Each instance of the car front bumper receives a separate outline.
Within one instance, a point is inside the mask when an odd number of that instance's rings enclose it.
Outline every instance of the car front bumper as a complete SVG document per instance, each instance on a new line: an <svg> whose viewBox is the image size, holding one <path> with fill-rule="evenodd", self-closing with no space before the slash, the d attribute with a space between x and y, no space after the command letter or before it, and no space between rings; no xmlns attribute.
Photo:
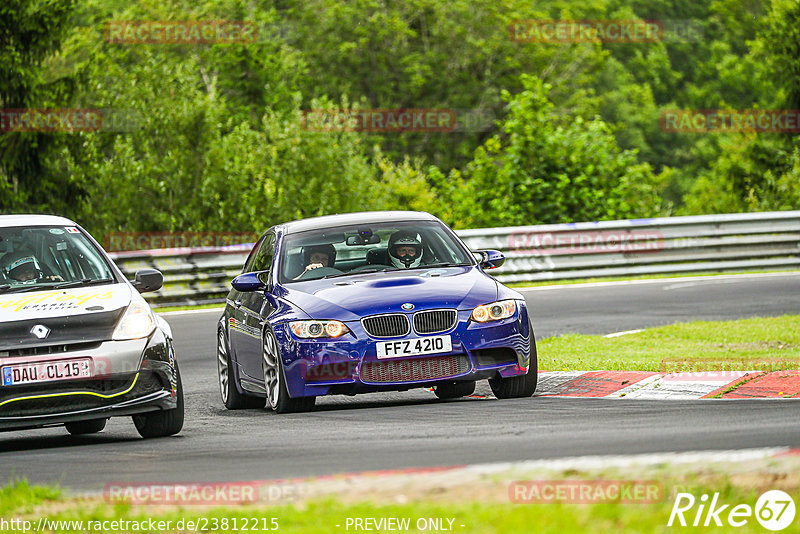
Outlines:
<svg viewBox="0 0 800 534"><path fill-rule="evenodd" d="M80 358L92 358L94 375L90 378L7 386L0 387L0 431L42 427L70 422L136 414L151 411L177 408L177 370L172 341L161 329L156 329L149 338L129 341L107 341L90 348L56 354L7 358L2 361L2 365Z"/></svg>
<svg viewBox="0 0 800 534"><path fill-rule="evenodd" d="M378 360L376 353L376 342L385 340L369 337L359 321L346 323L351 333L334 340L300 340L293 336L283 324L274 329L281 349L288 392L291 397L316 396L331 394L354 394L367 392L400 390L432 386L442 382L482 380L498 376L509 377L527 373L535 343L529 326L527 309L520 305L516 314L505 320L488 323L477 323L470 319L471 311L459 311L455 328L429 336L450 335L452 346L452 352ZM413 333L391 340L396 340L430 337Z"/></svg>

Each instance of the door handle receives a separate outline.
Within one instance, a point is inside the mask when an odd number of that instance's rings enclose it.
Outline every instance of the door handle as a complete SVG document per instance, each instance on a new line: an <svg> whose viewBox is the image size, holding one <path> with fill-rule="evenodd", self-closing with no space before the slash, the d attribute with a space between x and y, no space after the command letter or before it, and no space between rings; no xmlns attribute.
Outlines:
<svg viewBox="0 0 800 534"><path fill-rule="evenodd" d="M237 308L237 309L241 306L242 302L241 300L235 300L233 303L235 308Z"/></svg>

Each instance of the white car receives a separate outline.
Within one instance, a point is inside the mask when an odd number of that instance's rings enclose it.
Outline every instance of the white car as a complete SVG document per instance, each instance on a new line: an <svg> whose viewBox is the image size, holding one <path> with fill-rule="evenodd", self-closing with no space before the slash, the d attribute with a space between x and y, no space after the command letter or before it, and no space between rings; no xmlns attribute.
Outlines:
<svg viewBox="0 0 800 534"><path fill-rule="evenodd" d="M139 293L159 289L163 283L162 273L152 269L139 270L133 282L127 280L98 243L75 222L61 217L38 215L2 215L0 219L0 430L16 430L63 424L72 435L100 432L111 416L131 416L140 436L151 437L171 435L181 431L184 415L182 386L174 351L171 331L167 323L153 312Z"/></svg>

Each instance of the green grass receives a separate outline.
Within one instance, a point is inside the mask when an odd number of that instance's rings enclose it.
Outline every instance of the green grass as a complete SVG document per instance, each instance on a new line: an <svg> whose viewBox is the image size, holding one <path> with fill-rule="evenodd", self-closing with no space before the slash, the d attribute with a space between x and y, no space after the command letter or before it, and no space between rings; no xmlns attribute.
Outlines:
<svg viewBox="0 0 800 534"><path fill-rule="evenodd" d="M245 519L258 518L259 528L264 520L270 525L270 518L276 518L279 532L312 534L316 533L353 532L355 528L345 529L347 518L410 518L412 525L421 518L453 518L453 533L514 533L529 532L557 534L579 532L667 532L677 528L682 531L710 530L666 526L674 500L669 490L661 502L653 504L629 504L613 503L591 504L511 504L505 495L499 495L499 502L468 501L442 502L416 501L403 504L378 504L365 501L350 503L329 499L319 499L295 505L201 509L191 507L166 509L162 507L136 507L108 504L97 500L77 499L64 499L32 512L28 511L29 499L18 495L19 490L3 495L9 512L18 504L15 514L3 513L4 518L18 517L36 522L44 515L51 521L107 521L116 520L139 521L171 521L172 527L159 531L176 532L175 523L206 518L208 531L231 531L236 519L240 529ZM720 493L719 502L754 506L759 494L756 490L728 484L724 481L711 487L693 486L693 495ZM763 532L754 517L743 527L736 532ZM52 532L77 532L74 527L53 528ZM44 494L55 491L48 488L29 488ZM800 502L800 491L791 491L794 502ZM687 512L686 516L691 523L694 514ZM664 488L673 487L664 480ZM111 529L104 531L118 532L122 530ZM419 531L413 526L409 532Z"/></svg>
<svg viewBox="0 0 800 534"><path fill-rule="evenodd" d="M610 338L597 335L564 335L537 341L539 368L545 370L633 370L679 372L686 371L771 369L800 369L800 315L788 315L783 317L747 319L734 321L697 321L647 329L639 333Z"/></svg>
<svg viewBox="0 0 800 534"><path fill-rule="evenodd" d="M800 272L796 270L756 270L754 271L744 271L717 273L696 272L691 273L660 274L614 277L590 278L568 279L557 279L532 282L515 282L504 284L510 287L516 288L535 287L557 285L570 285L590 283L607 282L642 280L649 280L692 277L709 277L729 275L776 273L787 273Z"/></svg>
<svg viewBox="0 0 800 534"><path fill-rule="evenodd" d="M224 308L225 304L223 303L208 304L198 305L174 306L166 307L156 307L151 303L155 312L160 313L176 311L196 310L211 309L220 309Z"/></svg>
<svg viewBox="0 0 800 534"><path fill-rule="evenodd" d="M30 486L25 479L14 481L8 485L0 488L0 517L6 517L10 516L12 512L28 512L36 506L48 501L52 501L57 499L61 496L61 492L57 487L37 486Z"/></svg>

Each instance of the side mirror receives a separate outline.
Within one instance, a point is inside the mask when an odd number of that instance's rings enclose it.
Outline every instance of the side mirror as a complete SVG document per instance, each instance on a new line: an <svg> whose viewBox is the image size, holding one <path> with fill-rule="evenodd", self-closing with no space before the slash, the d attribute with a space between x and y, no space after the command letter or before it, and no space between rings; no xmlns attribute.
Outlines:
<svg viewBox="0 0 800 534"><path fill-rule="evenodd" d="M155 269L145 268L136 271L134 280L130 283L141 293L155 291L161 289L163 285L163 276L161 272Z"/></svg>
<svg viewBox="0 0 800 534"><path fill-rule="evenodd" d="M234 278L231 283L234 289L241 292L255 292L266 288L266 284L261 280L260 273L254 272L241 274Z"/></svg>
<svg viewBox="0 0 800 534"><path fill-rule="evenodd" d="M481 257L478 259L480 267L487 269L493 269L501 267L504 263L506 258L505 258L504 254L496 250L485 250L477 252Z"/></svg>

